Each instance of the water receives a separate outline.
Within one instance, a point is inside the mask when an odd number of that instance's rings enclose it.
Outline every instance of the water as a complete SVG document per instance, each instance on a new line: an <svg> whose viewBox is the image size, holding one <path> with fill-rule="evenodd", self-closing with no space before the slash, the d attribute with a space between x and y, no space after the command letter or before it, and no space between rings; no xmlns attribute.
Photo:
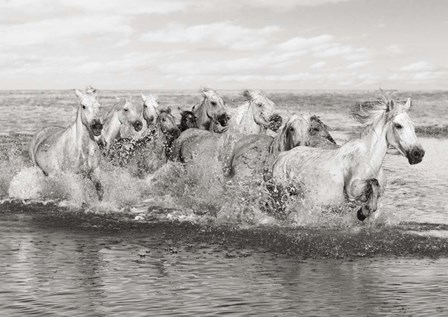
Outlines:
<svg viewBox="0 0 448 317"><path fill-rule="evenodd" d="M278 220L256 208L261 190L238 186L224 190L212 184L197 171L186 178L181 167L174 164L145 179L134 179L124 171L104 165L105 202L97 202L91 184L76 175L64 174L46 179L28 163L25 149L31 133L42 126L70 122L74 112L70 106L76 99L67 92L1 92L0 107L5 115L1 118L0 139L0 316L38 315L55 316L237 315L276 316L315 315L332 316L424 315L445 316L448 280L448 183L448 167L445 156L448 151L448 140L441 138L419 137L427 154L421 164L410 166L405 158L390 152L385 163L388 185L380 210L363 224L352 214L331 215L299 210L287 221ZM183 104L195 102L194 92L161 92L162 102ZM346 139L349 131L341 124L335 134L338 141ZM109 106L113 101L113 93L109 92L99 100ZM337 122L340 115L324 109L331 121ZM432 118L445 124L448 120L441 114ZM431 122L431 118L425 117L424 122ZM285 113L292 109L281 108Z"/></svg>

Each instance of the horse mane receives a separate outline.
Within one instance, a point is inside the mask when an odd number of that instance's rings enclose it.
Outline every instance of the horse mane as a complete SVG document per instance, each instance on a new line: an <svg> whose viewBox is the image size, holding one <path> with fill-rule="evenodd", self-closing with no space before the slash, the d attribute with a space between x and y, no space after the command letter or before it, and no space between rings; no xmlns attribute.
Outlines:
<svg viewBox="0 0 448 317"><path fill-rule="evenodd" d="M122 109L126 102L124 99L124 101L121 99L117 99L117 101L113 104L111 109L106 115L104 119L104 121L105 123L110 121L112 118L115 112L119 111Z"/></svg>
<svg viewBox="0 0 448 317"><path fill-rule="evenodd" d="M166 114L170 114L171 116L171 108L169 107L165 107L160 109L159 110L159 114L165 113Z"/></svg>
<svg viewBox="0 0 448 317"><path fill-rule="evenodd" d="M315 115L311 115L310 119L311 123L313 121L315 121L321 126L325 129L328 130L330 129L328 125L327 125L321 120L319 116Z"/></svg>
<svg viewBox="0 0 448 317"><path fill-rule="evenodd" d="M378 96L374 99L358 103L352 106L350 113L351 117L360 123L367 126L372 126L385 116L386 121L389 121L392 117L390 111L390 104L393 103L392 95L393 95L395 91L386 92L380 89L379 91L375 93Z"/></svg>
<svg viewBox="0 0 448 317"><path fill-rule="evenodd" d="M158 103L159 99L158 95L154 94L143 94L141 95L145 97L144 103L145 102L146 104L146 100L150 99L151 100L157 103Z"/></svg>
<svg viewBox="0 0 448 317"><path fill-rule="evenodd" d="M248 100L250 101L255 99L256 96L261 96L264 94L259 90L248 89L243 92L243 96Z"/></svg>
<svg viewBox="0 0 448 317"><path fill-rule="evenodd" d="M288 120L283 126L280 131L274 138L269 148L269 152L270 154L274 154L280 152L289 150L293 148L294 146L292 137L290 129L292 123L301 118L296 115L292 115Z"/></svg>
<svg viewBox="0 0 448 317"><path fill-rule="evenodd" d="M199 91L204 94L207 93L212 93L217 94L219 95L216 90L212 89L208 87L201 87Z"/></svg>

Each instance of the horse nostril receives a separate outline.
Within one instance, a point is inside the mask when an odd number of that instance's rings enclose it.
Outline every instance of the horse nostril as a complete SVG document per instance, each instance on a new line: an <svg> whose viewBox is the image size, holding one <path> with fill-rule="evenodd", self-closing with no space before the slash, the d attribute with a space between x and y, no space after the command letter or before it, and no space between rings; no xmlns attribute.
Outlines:
<svg viewBox="0 0 448 317"><path fill-rule="evenodd" d="M414 158L418 158L423 157L424 154L423 151L419 150L413 150L412 155Z"/></svg>

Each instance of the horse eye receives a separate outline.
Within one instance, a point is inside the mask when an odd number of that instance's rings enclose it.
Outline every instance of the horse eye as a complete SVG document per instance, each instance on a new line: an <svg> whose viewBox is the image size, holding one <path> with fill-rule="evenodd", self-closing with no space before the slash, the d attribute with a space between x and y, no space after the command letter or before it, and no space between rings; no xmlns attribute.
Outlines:
<svg viewBox="0 0 448 317"><path fill-rule="evenodd" d="M81 106L83 107L81 108L86 109L86 106L84 105Z"/></svg>
<svg viewBox="0 0 448 317"><path fill-rule="evenodd" d="M294 131L294 128L292 127L289 128L290 131Z"/></svg>
<svg viewBox="0 0 448 317"><path fill-rule="evenodd" d="M124 111L127 112L129 110L125 108Z"/></svg>
<svg viewBox="0 0 448 317"><path fill-rule="evenodd" d="M402 129L402 125L397 123L395 125L396 130L397 129Z"/></svg>
<svg viewBox="0 0 448 317"><path fill-rule="evenodd" d="M260 103L256 105L259 107L262 107L263 105L264 104Z"/></svg>
<svg viewBox="0 0 448 317"><path fill-rule="evenodd" d="M212 100L211 105L216 106L217 104L214 100L213 102Z"/></svg>

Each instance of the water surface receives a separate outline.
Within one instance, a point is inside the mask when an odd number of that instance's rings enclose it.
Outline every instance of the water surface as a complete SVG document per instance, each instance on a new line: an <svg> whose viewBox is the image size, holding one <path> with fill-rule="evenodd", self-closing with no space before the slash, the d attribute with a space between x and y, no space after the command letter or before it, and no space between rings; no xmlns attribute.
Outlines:
<svg viewBox="0 0 448 317"><path fill-rule="evenodd" d="M0 187L0 315L11 316L35 315L52 316L110 316L217 315L292 316L300 315L339 316L421 315L446 316L448 272L448 166L446 162L448 139L419 135L426 154L422 164L410 166L405 158L390 150L384 164L388 183L379 211L362 224L351 213L325 214L306 209L298 209L285 221L259 209L260 189L237 186L222 189L201 175L183 174L181 168L174 164L145 179L134 179L126 171L103 165L103 179L106 189L104 202L97 201L91 184L76 175L68 174L45 178L30 164L26 150L31 134L42 127L54 124L66 125L73 119L76 100L72 91L15 91L0 93ZM336 140L340 143L352 136L352 131L360 128L341 110L347 102L368 96L366 92L336 93L309 92L305 93L275 92L270 95L278 104L282 114L306 110L314 112L333 127ZM416 106L411 113L417 125L447 124L445 92L431 94L415 93ZM199 101L196 92L159 92L164 104L190 106ZM126 96L126 91L100 93L100 100L108 110L117 95ZM224 92L225 98L231 104L240 98L233 92Z"/></svg>

